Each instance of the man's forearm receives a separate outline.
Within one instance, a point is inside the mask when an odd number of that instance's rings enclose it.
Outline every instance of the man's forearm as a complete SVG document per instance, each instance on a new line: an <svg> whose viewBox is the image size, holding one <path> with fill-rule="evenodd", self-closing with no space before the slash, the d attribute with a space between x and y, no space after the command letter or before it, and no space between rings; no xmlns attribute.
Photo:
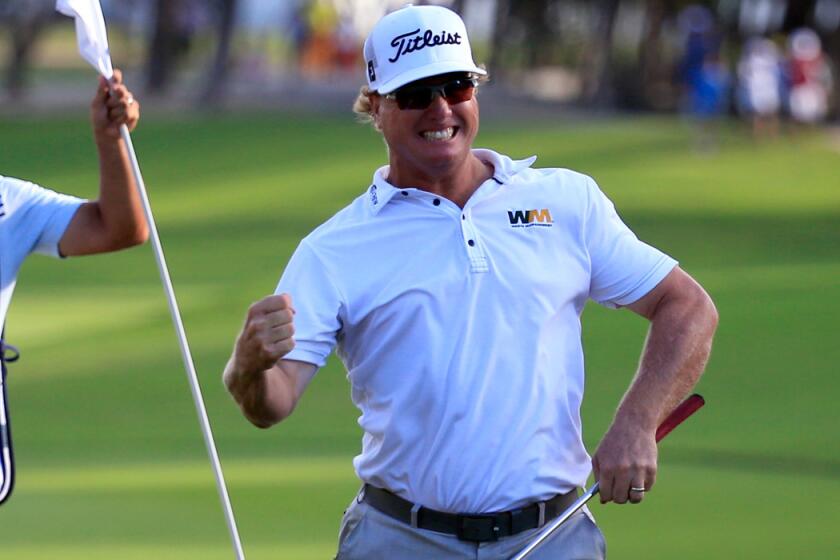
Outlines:
<svg viewBox="0 0 840 560"><path fill-rule="evenodd" d="M700 287L696 286L693 290L677 296L663 298L652 312L651 324L636 376L618 408L616 419L626 420L653 431L667 415L699 381L708 360L718 319L717 312L711 300Z"/></svg>
<svg viewBox="0 0 840 560"><path fill-rule="evenodd" d="M295 406L297 398L293 379L284 373L280 367L275 366L267 370L256 372L243 372L236 368L233 357L226 366L223 376L226 387L248 420L256 426L262 428L267 428L281 421L290 415Z"/></svg>
<svg viewBox="0 0 840 560"><path fill-rule="evenodd" d="M141 200L134 179L127 147L121 138L96 138L96 145L99 157L100 179L99 197L96 202L104 229L113 243L128 246L142 243L149 235Z"/></svg>
<svg viewBox="0 0 840 560"><path fill-rule="evenodd" d="M601 502L639 503L655 483L657 468L656 428L694 386L702 374L710 353L712 339L717 323L717 312L709 296L692 278L679 268L675 268L657 287L628 308L652 321L637 373L619 406L614 420L601 441L593 457L593 469L600 486Z"/></svg>

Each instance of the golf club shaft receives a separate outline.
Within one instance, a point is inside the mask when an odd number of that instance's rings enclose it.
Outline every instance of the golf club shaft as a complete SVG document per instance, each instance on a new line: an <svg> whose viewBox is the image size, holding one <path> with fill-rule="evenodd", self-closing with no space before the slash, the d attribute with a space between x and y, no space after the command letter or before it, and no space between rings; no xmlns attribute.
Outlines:
<svg viewBox="0 0 840 560"><path fill-rule="evenodd" d="M570 506L559 516L546 526L539 536L530 543L510 560L523 560L556 530L586 504L593 496L599 492L599 483L597 481L588 489ZM703 397L698 394L692 394L673 410L657 429L655 438L657 443L675 428L705 404Z"/></svg>

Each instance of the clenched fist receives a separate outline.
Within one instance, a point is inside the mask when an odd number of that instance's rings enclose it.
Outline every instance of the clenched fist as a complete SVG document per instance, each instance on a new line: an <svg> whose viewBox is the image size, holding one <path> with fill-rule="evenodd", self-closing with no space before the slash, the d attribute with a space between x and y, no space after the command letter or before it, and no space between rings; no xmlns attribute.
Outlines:
<svg viewBox="0 0 840 560"><path fill-rule="evenodd" d="M255 373L265 371L273 366L294 348L294 327L293 322L294 312L291 297L287 294L269 296L255 303L249 308L244 327L236 343L234 354L235 367L239 372Z"/></svg>

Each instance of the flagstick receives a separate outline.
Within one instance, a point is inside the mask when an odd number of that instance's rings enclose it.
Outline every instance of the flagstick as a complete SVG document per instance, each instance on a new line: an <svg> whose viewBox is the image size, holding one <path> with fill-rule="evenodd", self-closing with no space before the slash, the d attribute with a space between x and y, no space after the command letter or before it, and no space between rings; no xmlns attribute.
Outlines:
<svg viewBox="0 0 840 560"><path fill-rule="evenodd" d="M145 187L127 126L123 124L120 128L120 134L126 146L135 180L151 235L154 252L175 328L203 435L215 476L218 489L237 560L243 560L244 556L211 430L179 311ZM61 13L74 18L79 52L95 69L109 81L114 76L108 46L107 33L99 0L56 0L56 9Z"/></svg>
<svg viewBox="0 0 840 560"><path fill-rule="evenodd" d="M229 532L237 560L244 560L244 555L213 436L186 336L160 241L145 186L127 126L123 124L120 128L121 136L126 145L130 159L135 180L149 227L152 244L157 264L168 302L170 311L180 346L182 356L205 443L212 465L218 492L222 503Z"/></svg>

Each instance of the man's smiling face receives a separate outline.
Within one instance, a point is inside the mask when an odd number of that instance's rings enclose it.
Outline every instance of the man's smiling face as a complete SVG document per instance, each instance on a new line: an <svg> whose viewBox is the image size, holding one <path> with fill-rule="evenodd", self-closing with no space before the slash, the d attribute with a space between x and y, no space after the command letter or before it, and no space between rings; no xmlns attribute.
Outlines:
<svg viewBox="0 0 840 560"><path fill-rule="evenodd" d="M477 100L474 95L467 101L451 104L439 94L435 94L429 106L424 109L400 109L397 100L380 95L373 97L373 114L389 148L391 168L391 177L417 178L434 177L449 173L467 160L479 127L479 112ZM419 86L444 84L459 78L468 78L463 72L435 76L411 83L403 88L415 88Z"/></svg>

